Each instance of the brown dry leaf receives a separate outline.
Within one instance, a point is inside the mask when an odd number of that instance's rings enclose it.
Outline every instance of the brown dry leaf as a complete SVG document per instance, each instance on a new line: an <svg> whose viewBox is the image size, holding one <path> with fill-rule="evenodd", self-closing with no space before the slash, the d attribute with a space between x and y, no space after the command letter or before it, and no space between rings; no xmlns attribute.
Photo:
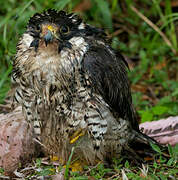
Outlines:
<svg viewBox="0 0 178 180"><path fill-rule="evenodd" d="M132 60L133 59L131 59L127 56L124 55L124 59L125 59L128 65L130 70L134 69L135 64L134 63Z"/></svg>
<svg viewBox="0 0 178 180"><path fill-rule="evenodd" d="M142 92L142 93L146 93L147 91L147 89L145 85L138 84L134 84L130 87L135 91Z"/></svg>
<svg viewBox="0 0 178 180"><path fill-rule="evenodd" d="M32 129L23 118L21 107L17 107L13 112L6 114L0 114L0 167L1 167L5 170L6 174L11 174L19 165L20 164L24 164L25 161L31 160L31 156L35 153L35 145L33 141L33 136Z"/></svg>
<svg viewBox="0 0 178 180"><path fill-rule="evenodd" d="M151 98L149 96L145 95L143 95L142 98L142 100L151 100Z"/></svg>
<svg viewBox="0 0 178 180"><path fill-rule="evenodd" d="M88 180L95 180L95 178L91 176L88 176Z"/></svg>
<svg viewBox="0 0 178 180"><path fill-rule="evenodd" d="M178 7L178 0L171 0L171 7ZM162 1L160 3L161 6L165 7L165 3L166 2Z"/></svg>
<svg viewBox="0 0 178 180"><path fill-rule="evenodd" d="M91 4L90 0L83 0L82 2L75 7L73 11L76 12L83 12L89 10L91 8Z"/></svg>
<svg viewBox="0 0 178 180"><path fill-rule="evenodd" d="M144 157L144 160L147 161L153 161L155 159L152 157Z"/></svg>
<svg viewBox="0 0 178 180"><path fill-rule="evenodd" d="M146 179L146 176L142 173L140 173L140 177L144 179Z"/></svg>
<svg viewBox="0 0 178 180"><path fill-rule="evenodd" d="M161 62L156 65L155 68L156 70L160 70L167 66L167 64L165 60Z"/></svg>

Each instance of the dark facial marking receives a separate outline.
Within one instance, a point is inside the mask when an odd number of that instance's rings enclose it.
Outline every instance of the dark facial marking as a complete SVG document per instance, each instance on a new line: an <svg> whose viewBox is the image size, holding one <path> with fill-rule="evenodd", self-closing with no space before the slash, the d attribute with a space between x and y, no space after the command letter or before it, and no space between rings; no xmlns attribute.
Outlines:
<svg viewBox="0 0 178 180"><path fill-rule="evenodd" d="M35 39L31 42L30 47L35 47L35 51L37 51L39 44L39 39Z"/></svg>
<svg viewBox="0 0 178 180"><path fill-rule="evenodd" d="M68 14L64 11L58 11L50 9L46 11L45 10L42 14L37 13L31 18L30 19L28 25L28 33L34 37L35 39L31 44L31 47L35 47L36 52L38 48L38 42L36 39L40 39L40 36L42 24L54 24L59 27L59 37L58 42L59 40L58 52L59 52L64 48L72 48L72 44L68 41L73 37L81 36L82 37L93 36L97 38L103 38L105 35L104 31L100 29L93 27L89 25L85 25L85 29L79 29L78 26L82 23L82 19L72 13ZM51 42L52 41L51 36L50 34L47 34L44 39L46 44L50 41Z"/></svg>

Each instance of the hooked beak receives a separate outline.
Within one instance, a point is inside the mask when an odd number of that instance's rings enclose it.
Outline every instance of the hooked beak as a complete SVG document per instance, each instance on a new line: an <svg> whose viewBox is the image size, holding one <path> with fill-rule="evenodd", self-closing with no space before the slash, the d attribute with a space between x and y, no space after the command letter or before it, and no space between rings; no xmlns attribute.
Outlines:
<svg viewBox="0 0 178 180"><path fill-rule="evenodd" d="M57 34L56 32L57 32L56 28L50 25L46 28L48 28L47 32L44 37L44 40L47 47L48 43L50 43L53 39L54 37L59 40L60 39Z"/></svg>
<svg viewBox="0 0 178 180"><path fill-rule="evenodd" d="M44 39L46 46L47 46L49 42L51 42L53 39L53 35L51 31L49 29L47 33L44 37Z"/></svg>

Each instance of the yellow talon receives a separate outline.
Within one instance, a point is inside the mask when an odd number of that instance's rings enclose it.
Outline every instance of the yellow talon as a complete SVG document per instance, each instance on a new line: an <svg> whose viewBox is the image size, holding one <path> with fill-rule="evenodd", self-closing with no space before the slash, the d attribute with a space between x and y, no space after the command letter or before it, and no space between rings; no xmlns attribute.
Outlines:
<svg viewBox="0 0 178 180"><path fill-rule="evenodd" d="M76 142L79 138L80 137L86 134L85 133L85 132L80 129L81 130L78 130L72 135L70 139L71 139L70 142L71 144Z"/></svg>
<svg viewBox="0 0 178 180"><path fill-rule="evenodd" d="M83 166L85 165L84 162L79 161L81 160L76 160L76 161L70 164L69 167L70 168L72 172L79 172L77 171L82 172L83 170ZM66 168L66 165L64 165L63 168Z"/></svg>
<svg viewBox="0 0 178 180"><path fill-rule="evenodd" d="M53 161L58 161L60 159L58 157L54 155L55 156L50 156L50 160Z"/></svg>
<svg viewBox="0 0 178 180"><path fill-rule="evenodd" d="M83 170L83 166L85 165L79 162L81 161L77 161L71 164L72 173L73 172L78 172L76 171L82 172Z"/></svg>

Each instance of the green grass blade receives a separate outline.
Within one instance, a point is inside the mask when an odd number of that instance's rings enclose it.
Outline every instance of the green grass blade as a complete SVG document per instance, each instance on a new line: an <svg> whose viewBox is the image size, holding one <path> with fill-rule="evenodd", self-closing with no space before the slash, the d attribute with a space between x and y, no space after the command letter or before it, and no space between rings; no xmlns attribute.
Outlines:
<svg viewBox="0 0 178 180"><path fill-rule="evenodd" d="M12 70L12 66L10 66L8 70L5 72L0 81L0 89L1 89L8 76Z"/></svg>
<svg viewBox="0 0 178 180"><path fill-rule="evenodd" d="M71 2L71 0L60 0L55 6L55 8L59 9L57 10L62 10L65 6Z"/></svg>
<svg viewBox="0 0 178 180"><path fill-rule="evenodd" d="M107 28L111 28L112 30L112 17L110 11L108 2L104 0L95 0L96 3L99 11L103 18L102 20L104 24Z"/></svg>
<svg viewBox="0 0 178 180"><path fill-rule="evenodd" d="M64 175L65 179L68 179L69 175L69 168L72 158L75 148L73 147L72 146L71 154L70 154L68 162L67 162Z"/></svg>
<svg viewBox="0 0 178 180"><path fill-rule="evenodd" d="M34 0L30 0L22 9L19 13L19 15L22 15L27 8L31 5Z"/></svg>

